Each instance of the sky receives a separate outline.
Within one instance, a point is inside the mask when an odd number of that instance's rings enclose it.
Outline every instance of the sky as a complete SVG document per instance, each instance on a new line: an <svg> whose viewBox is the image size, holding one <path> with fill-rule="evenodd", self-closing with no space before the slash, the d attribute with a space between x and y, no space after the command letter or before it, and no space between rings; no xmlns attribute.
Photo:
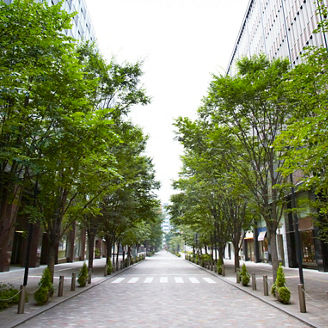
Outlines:
<svg viewBox="0 0 328 328"><path fill-rule="evenodd" d="M100 51L108 61L114 58L117 63L143 61L142 68L144 73L141 80L146 92L151 98L151 104L144 106L137 106L132 109L130 117L133 122L142 128L145 134L149 136L146 153L153 159L156 172L156 179L162 183L158 195L163 204L168 202L171 194L175 192L172 188L172 181L178 179L178 173L181 169L182 165L180 157L183 153L183 148L175 138L176 129L173 125L175 119L181 116L195 119L202 99L206 95L212 74L224 74L226 70L249 0L85 0L91 17Z"/></svg>

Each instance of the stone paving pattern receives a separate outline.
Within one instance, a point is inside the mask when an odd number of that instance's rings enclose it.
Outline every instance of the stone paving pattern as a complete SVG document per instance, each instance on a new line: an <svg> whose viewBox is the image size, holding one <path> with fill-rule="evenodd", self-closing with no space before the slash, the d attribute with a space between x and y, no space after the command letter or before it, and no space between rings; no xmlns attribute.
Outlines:
<svg viewBox="0 0 328 328"><path fill-rule="evenodd" d="M19 327L112 327L137 328L157 327L161 328L170 327L275 327L308 327L306 324L251 296L205 271L183 260L165 252L162 252L115 277L107 280L95 287L43 313L21 325ZM195 277L202 282L198 284L186 283L176 283L172 277L182 277L187 283L187 277ZM141 277L137 283L111 283L120 276L129 279L133 277ZM154 277L153 282L148 284L142 283L146 277ZM159 277L169 276L168 283L160 283ZM211 285L202 279L204 277L210 278L217 283Z"/></svg>

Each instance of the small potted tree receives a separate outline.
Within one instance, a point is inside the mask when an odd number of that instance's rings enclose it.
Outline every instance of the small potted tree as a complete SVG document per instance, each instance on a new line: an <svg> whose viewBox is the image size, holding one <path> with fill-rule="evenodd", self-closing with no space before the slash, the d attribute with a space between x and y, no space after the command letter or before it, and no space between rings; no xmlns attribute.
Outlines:
<svg viewBox="0 0 328 328"><path fill-rule="evenodd" d="M39 283L39 287L35 293L34 294L34 298L38 306L39 305L43 305L47 303L49 299L53 296L54 290L52 282L52 276L49 268L48 267L44 269L42 276Z"/></svg>
<svg viewBox="0 0 328 328"><path fill-rule="evenodd" d="M245 263L242 266L241 270L240 275L241 282L243 286L248 286L250 280L250 276L247 270Z"/></svg>
<svg viewBox="0 0 328 328"><path fill-rule="evenodd" d="M271 292L281 303L285 304L289 304L290 302L290 298L291 294L290 291L286 285L285 286L286 281L282 265L280 262L277 272L276 282L272 285Z"/></svg>
<svg viewBox="0 0 328 328"><path fill-rule="evenodd" d="M80 287L85 287L88 279L88 269L86 263L84 263L79 273L78 278L78 282Z"/></svg>

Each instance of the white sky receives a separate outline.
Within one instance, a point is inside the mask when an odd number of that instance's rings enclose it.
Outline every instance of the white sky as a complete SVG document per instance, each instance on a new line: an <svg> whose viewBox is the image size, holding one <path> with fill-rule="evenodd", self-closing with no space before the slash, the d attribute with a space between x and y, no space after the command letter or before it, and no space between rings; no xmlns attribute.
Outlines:
<svg viewBox="0 0 328 328"><path fill-rule="evenodd" d="M205 95L211 79L211 74L225 73L247 6L249 0L86 0L101 53L109 60L114 57L117 63L143 61L143 72L142 83L152 100L150 105L133 109L131 116L134 123L142 127L145 134L149 135L147 154L152 158L155 166L157 179L161 182L162 187L158 194L162 202L168 202L170 195L174 192L171 186L173 180L178 178L178 173L181 168L180 156L182 152L182 146L174 140L175 134L173 125L174 119L180 116L187 116L194 118L202 99Z"/></svg>

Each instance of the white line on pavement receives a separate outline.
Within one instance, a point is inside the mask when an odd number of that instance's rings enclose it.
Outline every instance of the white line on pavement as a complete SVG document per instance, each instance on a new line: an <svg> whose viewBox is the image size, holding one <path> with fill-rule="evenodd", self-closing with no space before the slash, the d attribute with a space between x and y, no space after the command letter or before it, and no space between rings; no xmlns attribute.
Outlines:
<svg viewBox="0 0 328 328"><path fill-rule="evenodd" d="M128 282L128 283L132 284L136 283L139 279L139 277L135 277L131 278Z"/></svg>
<svg viewBox="0 0 328 328"><path fill-rule="evenodd" d="M113 284L117 284L123 281L125 278L117 278L116 280L112 281Z"/></svg>
<svg viewBox="0 0 328 328"><path fill-rule="evenodd" d="M200 283L198 279L193 277L189 277L189 279L191 282L192 283L197 283L195 284Z"/></svg>
<svg viewBox="0 0 328 328"><path fill-rule="evenodd" d="M211 284L215 284L216 282L210 278L204 277L203 278L207 283Z"/></svg>
<svg viewBox="0 0 328 328"><path fill-rule="evenodd" d="M144 283L151 283L152 282L154 278L152 277L147 277L144 281Z"/></svg>
<svg viewBox="0 0 328 328"><path fill-rule="evenodd" d="M181 278L183 277L176 277L174 278L176 283L184 283L183 279Z"/></svg>

